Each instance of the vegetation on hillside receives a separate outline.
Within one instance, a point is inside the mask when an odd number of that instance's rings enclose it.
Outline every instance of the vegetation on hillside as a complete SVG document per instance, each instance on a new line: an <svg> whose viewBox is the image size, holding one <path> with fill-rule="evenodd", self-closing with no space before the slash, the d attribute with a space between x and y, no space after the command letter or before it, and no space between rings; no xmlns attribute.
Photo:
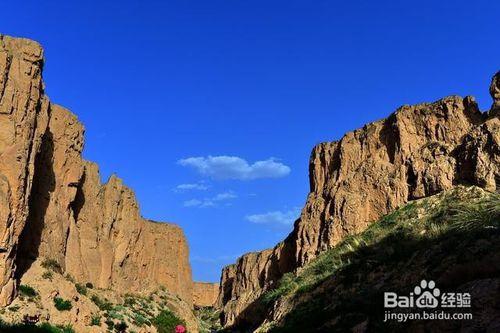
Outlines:
<svg viewBox="0 0 500 333"><path fill-rule="evenodd" d="M209 333L219 331L221 330L220 320L219 318L220 312L213 307L195 307L195 314L198 320L199 332L202 333Z"/></svg>
<svg viewBox="0 0 500 333"><path fill-rule="evenodd" d="M19 293L24 296L29 297L36 297L38 294L34 288L28 285L20 285L19 288Z"/></svg>
<svg viewBox="0 0 500 333"><path fill-rule="evenodd" d="M58 262L54 259L46 258L41 264L41 266L48 270L55 272L59 274L62 274L62 268Z"/></svg>
<svg viewBox="0 0 500 333"><path fill-rule="evenodd" d="M162 311L154 318L153 323L159 333L170 333L175 331L176 326L181 325L185 326L185 322L179 318L171 311L165 309Z"/></svg>
<svg viewBox="0 0 500 333"><path fill-rule="evenodd" d="M477 258L485 258L500 253L500 194L488 193L474 187L459 187L454 190L432 197L412 202L384 217L360 234L348 237L336 246L322 254L297 274L287 273L280 281L276 289L268 291L260 300L268 307L279 299L288 301L293 305L291 310L280 324L272 323L265 329L274 332L306 332L324 328L330 331L351 330L356 323L367 322L372 331L388 329L377 324L382 322L383 303L382 298L383 291L407 291L423 278L442 277L442 283L449 286L457 286L474 278L475 274L488 275L476 266L467 269L467 263L477 264ZM462 269L454 273L449 268Z"/></svg>
<svg viewBox="0 0 500 333"><path fill-rule="evenodd" d="M58 311L68 311L72 309L72 305L70 300L66 300L60 297L55 297L53 301L54 301L54 305Z"/></svg>
<svg viewBox="0 0 500 333"><path fill-rule="evenodd" d="M143 296L134 294L128 294L124 296L123 304L118 304L112 303L105 298L101 298L95 294L91 296L92 301L99 307L101 311L92 315L87 326L101 326L101 323L105 324L109 332L135 332L139 330L143 327L149 327L154 326L159 333L172 333L177 325L186 325L184 321L177 316L174 312L169 309L169 296L165 290L161 289L147 296ZM36 324L25 324L19 323L15 324L2 322L0 318L0 332L4 333L74 333L74 330L69 326L55 326L48 323ZM54 297L54 306L60 311L66 311L72 309L72 302L59 297ZM31 295L35 291L28 288L22 288L25 292ZM17 311L18 307L11 311Z"/></svg>

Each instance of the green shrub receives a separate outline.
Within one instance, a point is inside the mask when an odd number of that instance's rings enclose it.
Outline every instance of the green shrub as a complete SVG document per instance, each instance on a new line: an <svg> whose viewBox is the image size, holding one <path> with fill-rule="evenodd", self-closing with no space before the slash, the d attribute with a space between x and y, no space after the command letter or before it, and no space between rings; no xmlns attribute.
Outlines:
<svg viewBox="0 0 500 333"><path fill-rule="evenodd" d="M49 270L51 270L57 273L62 274L62 269L59 263L54 259L50 259L46 258L41 264L41 266Z"/></svg>
<svg viewBox="0 0 500 333"><path fill-rule="evenodd" d="M23 295L29 297L34 297L38 294L35 289L28 285L20 285L19 288L19 292Z"/></svg>
<svg viewBox="0 0 500 333"><path fill-rule="evenodd" d="M100 326L101 324L101 316L100 316L97 314L91 316L91 320L90 325L93 326Z"/></svg>
<svg viewBox="0 0 500 333"><path fill-rule="evenodd" d="M53 277L53 276L52 272L47 270L48 271L46 271L42 274L42 278L46 279L51 281Z"/></svg>
<svg viewBox="0 0 500 333"><path fill-rule="evenodd" d="M108 318L105 322L105 323L110 331L111 330L114 328L114 321L112 319Z"/></svg>
<svg viewBox="0 0 500 333"><path fill-rule="evenodd" d="M102 300L96 295L92 295L91 299L101 311L108 311L112 310L113 306L107 299L103 300Z"/></svg>
<svg viewBox="0 0 500 333"><path fill-rule="evenodd" d="M114 327L116 332L120 333L122 332L126 332L126 330L128 327L128 325L123 321L119 322L121 323L115 325Z"/></svg>
<svg viewBox="0 0 500 333"><path fill-rule="evenodd" d="M154 318L153 323L153 324L156 328L158 332L159 333L169 333L174 332L176 326L179 325L185 325L185 322L176 316L171 312L167 310L163 310L159 315Z"/></svg>
<svg viewBox="0 0 500 333"><path fill-rule="evenodd" d="M94 287L92 283L88 282L85 284L86 288L91 289L95 288Z"/></svg>
<svg viewBox="0 0 500 333"><path fill-rule="evenodd" d="M86 297L87 293L87 287L78 283L74 285L76 286L75 287L78 293L82 294L80 295L85 295Z"/></svg>
<svg viewBox="0 0 500 333"><path fill-rule="evenodd" d="M59 297L55 297L54 300L54 304L57 310L62 311L68 311L72 309L72 306L71 301L67 300L63 300L65 299Z"/></svg>

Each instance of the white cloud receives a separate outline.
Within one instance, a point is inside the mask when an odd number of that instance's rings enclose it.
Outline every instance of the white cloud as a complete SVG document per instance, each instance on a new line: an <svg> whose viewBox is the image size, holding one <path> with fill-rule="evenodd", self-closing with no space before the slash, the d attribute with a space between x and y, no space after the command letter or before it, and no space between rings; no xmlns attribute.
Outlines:
<svg viewBox="0 0 500 333"><path fill-rule="evenodd" d="M201 200L195 199L190 200L186 201L183 203L184 207L192 207L201 205L203 202Z"/></svg>
<svg viewBox="0 0 500 333"><path fill-rule="evenodd" d="M256 224L263 224L292 225L297 218L299 217L300 213L300 207L296 207L292 209L287 211L273 211L260 214L247 215L245 218L249 221Z"/></svg>
<svg viewBox="0 0 500 333"><path fill-rule="evenodd" d="M207 185L203 182L199 182L197 183L190 183L177 185L174 189L175 192L181 192L193 190L197 190L204 191L209 189L209 186Z"/></svg>
<svg viewBox="0 0 500 333"><path fill-rule="evenodd" d="M270 158L266 160L258 161L251 164L242 158L234 156L209 156L207 157L191 157L179 160L177 163L183 166L194 168L199 174L216 179L230 179L249 180L261 178L278 178L287 176L291 170L288 166L280 162L274 158Z"/></svg>
<svg viewBox="0 0 500 333"><path fill-rule="evenodd" d="M237 197L233 192L225 192L223 193L217 194L216 196L211 199L214 201L220 201L234 199Z"/></svg>
<svg viewBox="0 0 500 333"><path fill-rule="evenodd" d="M201 208L214 207L218 205L219 203L224 202L237 198L237 195L231 191L226 192L220 193L212 197L208 198L204 198L203 200L195 199L189 200L184 202L183 205L185 207L197 207Z"/></svg>

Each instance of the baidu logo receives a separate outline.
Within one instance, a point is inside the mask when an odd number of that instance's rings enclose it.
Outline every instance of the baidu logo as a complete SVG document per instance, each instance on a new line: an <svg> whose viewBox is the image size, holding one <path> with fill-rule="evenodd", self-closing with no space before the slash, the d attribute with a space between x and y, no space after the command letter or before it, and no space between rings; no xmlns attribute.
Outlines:
<svg viewBox="0 0 500 333"><path fill-rule="evenodd" d="M422 280L419 286L414 287L414 295L418 297L416 300L416 306L420 308L436 308L439 303L439 297L441 293L439 289L435 287L435 282L431 280L431 281L427 282L426 280Z"/></svg>
<svg viewBox="0 0 500 333"><path fill-rule="evenodd" d="M472 314L470 310L466 311L449 311L445 308L471 308L471 297L469 293L442 292L433 280L423 280L407 295L399 295L394 292L384 292L384 306L386 309L384 316L384 322L392 320L400 322L404 322L412 320L468 320L472 319Z"/></svg>
<svg viewBox="0 0 500 333"><path fill-rule="evenodd" d="M407 296L405 295L399 295L394 292L384 292L384 308L410 308L433 309L439 306L444 307L470 307L470 293L442 293L433 280L428 281L422 280L419 285L415 286L412 292Z"/></svg>

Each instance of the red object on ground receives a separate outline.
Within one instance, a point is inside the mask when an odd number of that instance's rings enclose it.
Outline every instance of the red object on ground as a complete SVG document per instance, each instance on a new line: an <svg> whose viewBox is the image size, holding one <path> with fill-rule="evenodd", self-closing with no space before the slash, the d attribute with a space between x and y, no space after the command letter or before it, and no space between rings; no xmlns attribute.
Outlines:
<svg viewBox="0 0 500 333"><path fill-rule="evenodd" d="M185 327L182 325L177 325L175 328L175 333L185 333L186 331Z"/></svg>

